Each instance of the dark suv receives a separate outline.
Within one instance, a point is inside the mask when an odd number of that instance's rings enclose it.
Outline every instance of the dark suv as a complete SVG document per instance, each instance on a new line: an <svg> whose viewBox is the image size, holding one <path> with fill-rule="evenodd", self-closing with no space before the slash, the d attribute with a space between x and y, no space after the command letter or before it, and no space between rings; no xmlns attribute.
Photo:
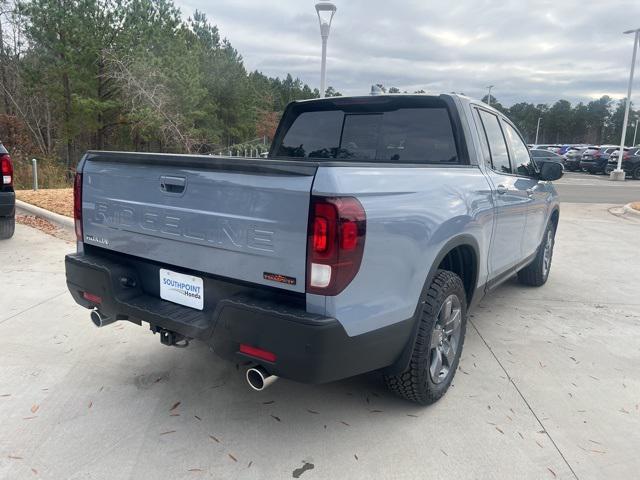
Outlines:
<svg viewBox="0 0 640 480"><path fill-rule="evenodd" d="M618 148L614 146L603 146L599 147L595 146L589 146L583 153L580 162L580 167L583 171L594 174L601 173L605 173L607 167L610 154Z"/></svg>
<svg viewBox="0 0 640 480"><path fill-rule="evenodd" d="M6 239L13 236L15 228L15 195L13 187L13 167L11 159L5 147L0 142L0 167L1 171L0 188L0 239Z"/></svg>
<svg viewBox="0 0 640 480"><path fill-rule="evenodd" d="M574 171L580 171L580 163L585 147L575 146L574 147L570 147L564 155L564 165L567 170Z"/></svg>
<svg viewBox="0 0 640 480"><path fill-rule="evenodd" d="M632 147L630 148L625 148L621 165L626 174L627 177L631 177L636 180L640 180L640 147ZM606 168L606 173L609 173L617 168L617 164L619 152L619 148L611 154L608 164Z"/></svg>

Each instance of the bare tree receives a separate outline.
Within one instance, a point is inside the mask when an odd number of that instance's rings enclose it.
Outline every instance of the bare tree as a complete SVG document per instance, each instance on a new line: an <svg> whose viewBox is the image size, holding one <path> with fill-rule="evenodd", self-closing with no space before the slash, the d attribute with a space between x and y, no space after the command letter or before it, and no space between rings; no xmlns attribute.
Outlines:
<svg viewBox="0 0 640 480"><path fill-rule="evenodd" d="M161 132L166 143L178 143L187 153L191 153L195 144L199 142L188 133L189 128L183 117L175 108L175 103L170 90L164 83L164 78L157 69L147 63L133 61L129 59L119 58L111 52L104 52L105 68L104 74L107 78L115 80L119 85L132 110L136 111L142 108L150 109L156 116L155 120L159 122Z"/></svg>

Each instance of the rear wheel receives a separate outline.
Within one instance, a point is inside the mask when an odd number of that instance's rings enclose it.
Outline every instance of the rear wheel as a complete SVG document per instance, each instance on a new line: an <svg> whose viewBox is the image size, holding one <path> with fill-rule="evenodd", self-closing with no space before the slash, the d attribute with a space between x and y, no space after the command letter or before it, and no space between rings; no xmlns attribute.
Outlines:
<svg viewBox="0 0 640 480"><path fill-rule="evenodd" d="M15 217L0 217L0 239L6 239L10 238L14 235L15 227Z"/></svg>
<svg viewBox="0 0 640 480"><path fill-rule="evenodd" d="M466 297L462 281L454 272L439 270L428 289L419 320L417 336L408 368L400 374L385 377L386 386L401 397L423 405L434 403L445 394L451 383L458 365L464 342L466 327Z"/></svg>
<svg viewBox="0 0 640 480"><path fill-rule="evenodd" d="M632 175L633 179L636 180L640 180L640 166L638 166L633 170Z"/></svg>
<svg viewBox="0 0 640 480"><path fill-rule="evenodd" d="M549 222L542 241L539 247L535 258L533 262L518 272L518 280L523 284L531 286L541 286L547 281L550 271L553 254L553 250L555 243L555 226L553 222Z"/></svg>

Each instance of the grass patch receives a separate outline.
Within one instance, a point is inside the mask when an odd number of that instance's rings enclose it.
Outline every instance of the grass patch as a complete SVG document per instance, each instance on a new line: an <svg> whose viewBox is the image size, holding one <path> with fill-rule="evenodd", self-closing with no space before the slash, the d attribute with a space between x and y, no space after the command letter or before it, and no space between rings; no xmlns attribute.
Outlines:
<svg viewBox="0 0 640 480"><path fill-rule="evenodd" d="M73 177L62 162L54 159L38 159L38 187L41 189L55 189L68 187L72 187L73 183ZM29 189L33 188L33 171L31 161L14 155L14 186L16 190Z"/></svg>

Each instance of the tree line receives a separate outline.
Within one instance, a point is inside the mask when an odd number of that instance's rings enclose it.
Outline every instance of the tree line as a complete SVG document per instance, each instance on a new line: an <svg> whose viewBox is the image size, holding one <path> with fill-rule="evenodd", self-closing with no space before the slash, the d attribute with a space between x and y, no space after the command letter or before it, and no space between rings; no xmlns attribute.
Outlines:
<svg viewBox="0 0 640 480"><path fill-rule="evenodd" d="M318 97L320 92L290 74L283 78L274 78L246 68L241 55L201 11L185 18L172 0L0 0L0 139L17 155L32 155L59 160L68 168L75 164L85 150L94 149L206 153L227 150L229 146L256 145L271 139L282 111L289 101ZM529 142L534 142L537 123L540 117L539 143L615 143L619 141L624 104L604 96L585 104L560 100L551 105L520 102L507 108L492 98L492 105L507 114L518 126ZM340 95L332 86L326 92L327 96ZM399 88L391 87L389 93L400 92ZM633 122L639 117L638 112L633 112Z"/></svg>
<svg viewBox="0 0 640 480"><path fill-rule="evenodd" d="M247 71L240 54L203 13L196 11L185 20L172 0L0 0L0 140L25 153L62 159L68 166L74 165L86 149L112 149L173 152L210 152L238 144L259 144L272 137L281 112L289 101L318 97L320 92L289 74L283 79L269 77L257 71ZM339 95L332 86L326 95Z"/></svg>
<svg viewBox="0 0 640 480"><path fill-rule="evenodd" d="M573 106L568 100L559 100L551 105L520 102L506 108L492 96L491 105L502 112L516 124L528 143L534 143L539 119L538 144L587 144L602 145L607 144L620 145L626 100L616 101L606 95L587 103L579 102ZM640 111L634 110L632 102L626 133L626 145L632 145L636 122L640 121ZM640 142L640 128L635 142ZM484 96L483 101L488 101L488 97Z"/></svg>

